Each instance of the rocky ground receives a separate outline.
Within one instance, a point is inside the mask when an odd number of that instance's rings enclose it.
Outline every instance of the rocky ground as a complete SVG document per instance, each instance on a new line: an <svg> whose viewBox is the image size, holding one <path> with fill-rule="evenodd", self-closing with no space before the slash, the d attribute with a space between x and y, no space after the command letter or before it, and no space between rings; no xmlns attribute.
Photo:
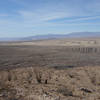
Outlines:
<svg viewBox="0 0 100 100"><path fill-rule="evenodd" d="M14 69L6 70L1 70L0 73L0 100L100 100L100 68L99 66L91 67L87 66L85 67L78 67L72 68L60 69L57 67L53 68L37 67L18 68Z"/></svg>

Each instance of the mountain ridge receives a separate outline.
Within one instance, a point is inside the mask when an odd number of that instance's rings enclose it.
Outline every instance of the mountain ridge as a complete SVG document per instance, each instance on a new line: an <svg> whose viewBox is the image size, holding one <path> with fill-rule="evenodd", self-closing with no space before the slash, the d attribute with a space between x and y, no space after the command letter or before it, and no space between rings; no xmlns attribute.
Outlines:
<svg viewBox="0 0 100 100"><path fill-rule="evenodd" d="M95 37L100 37L100 32L71 32L73 33L65 34L60 35L62 34L48 34L44 35L46 34L42 35L38 35L26 37L18 38L0 38L0 41L27 41L36 40L49 39L53 39L66 38L82 38Z"/></svg>

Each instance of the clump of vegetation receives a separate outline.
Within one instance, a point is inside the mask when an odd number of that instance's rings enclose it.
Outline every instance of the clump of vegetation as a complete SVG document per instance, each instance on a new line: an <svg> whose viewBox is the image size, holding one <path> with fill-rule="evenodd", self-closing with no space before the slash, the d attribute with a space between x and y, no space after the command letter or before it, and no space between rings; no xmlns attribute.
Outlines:
<svg viewBox="0 0 100 100"><path fill-rule="evenodd" d="M92 93L92 91L86 88L81 88L81 91L83 91L87 93Z"/></svg>
<svg viewBox="0 0 100 100"><path fill-rule="evenodd" d="M65 87L61 88L60 88L56 91L59 93L64 95L65 96L73 96L73 94L71 90L70 90Z"/></svg>

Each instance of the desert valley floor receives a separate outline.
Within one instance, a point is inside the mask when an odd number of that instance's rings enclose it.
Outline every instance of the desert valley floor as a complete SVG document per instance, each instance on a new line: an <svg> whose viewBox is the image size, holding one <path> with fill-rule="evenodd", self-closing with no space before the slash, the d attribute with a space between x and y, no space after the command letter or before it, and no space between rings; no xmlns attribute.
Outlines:
<svg viewBox="0 0 100 100"><path fill-rule="evenodd" d="M0 42L0 100L100 100L100 39L98 38L88 38L86 39L63 39L41 40L18 42Z"/></svg>

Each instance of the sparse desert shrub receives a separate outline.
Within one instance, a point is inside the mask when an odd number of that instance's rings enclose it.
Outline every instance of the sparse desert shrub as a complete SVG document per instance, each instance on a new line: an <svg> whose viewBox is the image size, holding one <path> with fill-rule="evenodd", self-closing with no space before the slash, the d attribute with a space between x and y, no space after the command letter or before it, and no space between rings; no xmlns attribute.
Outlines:
<svg viewBox="0 0 100 100"><path fill-rule="evenodd" d="M86 93L92 93L92 91L86 88L81 88L80 90L85 92Z"/></svg>
<svg viewBox="0 0 100 100"><path fill-rule="evenodd" d="M60 93L65 96L73 96L73 94L71 90L70 90L65 87L61 88L60 88L56 91L59 93Z"/></svg>

